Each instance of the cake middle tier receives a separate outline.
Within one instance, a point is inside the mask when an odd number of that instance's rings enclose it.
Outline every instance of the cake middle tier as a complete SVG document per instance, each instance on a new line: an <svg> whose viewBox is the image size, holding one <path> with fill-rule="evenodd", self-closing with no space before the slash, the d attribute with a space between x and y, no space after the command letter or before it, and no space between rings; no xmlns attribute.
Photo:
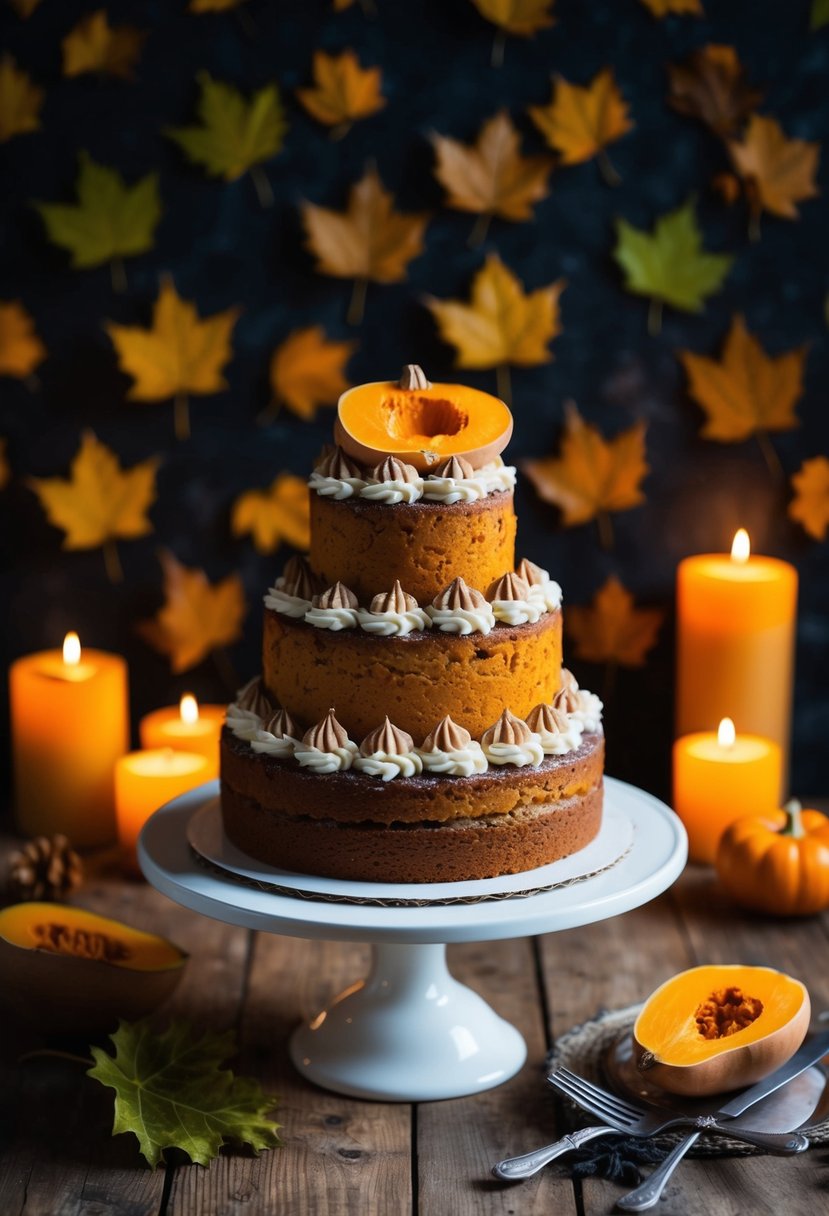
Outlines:
<svg viewBox="0 0 829 1216"><path fill-rule="evenodd" d="M499 624L487 634L456 635L433 630L392 637L375 636L360 629L333 631L321 629L266 608L263 641L263 681L270 699L290 712L305 728L320 721L334 705L338 720L357 744L387 716L395 725L409 733L417 746L447 713L476 739L497 721L505 707L523 719L538 703L551 703L561 684L562 628L561 611L543 614L537 622L513 626Z"/></svg>
<svg viewBox="0 0 829 1216"><path fill-rule="evenodd" d="M312 569L328 585L340 581L365 602L377 594L389 591L395 580L422 605L428 603L456 577L462 577L468 585L485 593L491 583L514 568L516 524L512 491L498 491L474 502L447 504L422 500L391 505L354 498L336 501L311 492L311 540L309 560Z"/></svg>

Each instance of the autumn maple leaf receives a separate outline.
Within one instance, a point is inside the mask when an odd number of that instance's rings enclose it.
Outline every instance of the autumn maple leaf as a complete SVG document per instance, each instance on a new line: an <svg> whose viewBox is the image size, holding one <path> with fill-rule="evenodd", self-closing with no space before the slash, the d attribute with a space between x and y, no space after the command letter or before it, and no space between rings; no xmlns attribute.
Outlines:
<svg viewBox="0 0 829 1216"><path fill-rule="evenodd" d="M46 356L46 349L37 334L31 317L20 302L16 301L0 302L0 375L7 375L24 379L29 377Z"/></svg>
<svg viewBox="0 0 829 1216"><path fill-rule="evenodd" d="M470 245L479 244L484 239L490 220L494 216L513 221L532 219L532 205L545 197L548 191L547 180L552 168L551 159L543 156L521 156L519 134L506 112L502 111L484 124L474 146L469 146L448 137L435 134L432 139L436 154L435 176L448 193L446 206L475 213L481 217L470 238Z"/></svg>
<svg viewBox="0 0 829 1216"><path fill-rule="evenodd" d="M700 0L641 0L642 4L651 12L653 16L660 19L670 14L704 16L704 11Z"/></svg>
<svg viewBox="0 0 829 1216"><path fill-rule="evenodd" d="M163 567L165 601L154 618L139 625L138 632L150 645L170 659L172 671L177 674L193 668L214 649L228 645L239 638L246 609L243 587L238 575L233 575L215 584L210 583L204 571L183 566L169 551L162 551L160 558Z"/></svg>
<svg viewBox="0 0 829 1216"><path fill-rule="evenodd" d="M96 163L84 152L80 152L77 186L77 205L35 203L52 241L71 253L71 265L82 269L111 262L113 286L121 290L126 286L121 258L142 253L152 248L155 230L161 215L157 173L150 173L130 188L116 171Z"/></svg>
<svg viewBox="0 0 829 1216"><path fill-rule="evenodd" d="M294 331L281 343L272 356L270 367L270 381L273 393L273 407L266 412L262 420L267 420L283 404L303 420L313 420L319 405L334 405L339 397L349 386L344 374L345 366L358 345L349 341L337 342L329 341L320 325Z"/></svg>
<svg viewBox="0 0 829 1216"><path fill-rule="evenodd" d="M762 93L748 84L745 71L734 48L726 45L710 44L694 51L682 62L668 65L669 83L668 102L676 112L698 119L723 139L735 134L762 99Z"/></svg>
<svg viewBox="0 0 829 1216"><path fill-rule="evenodd" d="M27 19L33 14L41 2L41 0L8 0L11 6L22 19Z"/></svg>
<svg viewBox="0 0 829 1216"><path fill-rule="evenodd" d="M574 641L576 656L588 662L617 664L628 667L639 667L644 665L646 655L655 643L665 614L659 609L636 609L632 594L612 575L599 590L590 606L569 606L564 625Z"/></svg>
<svg viewBox="0 0 829 1216"><path fill-rule="evenodd" d="M5 54L0 61L0 143L8 141L14 136L35 131L40 128L39 114L44 98L44 91L36 86L26 72L18 68L11 55Z"/></svg>
<svg viewBox="0 0 829 1216"><path fill-rule="evenodd" d="M778 471L778 463L765 438L767 431L792 429L799 424L795 414L795 405L803 390L803 370L807 351L805 347L776 356L768 356L757 339L748 332L743 316L736 315L724 343L721 360L717 360L685 351L677 352L689 379L689 391L706 413L706 421L701 432L703 437L721 442L739 442L756 433L772 470Z"/></svg>
<svg viewBox="0 0 829 1216"><path fill-rule="evenodd" d="M645 455L645 422L640 422L606 441L597 428L584 421L573 402L567 404L560 456L523 462L523 469L542 499L560 507L563 525L571 526L598 519L603 542L608 546L611 541L608 513L629 509L645 501L640 485L648 470Z"/></svg>
<svg viewBox="0 0 829 1216"><path fill-rule="evenodd" d="M503 64L505 34L509 34L526 37L531 37L541 29L552 26L555 20L551 12L555 0L471 0L481 16L499 28L492 52L492 66L499 67Z"/></svg>
<svg viewBox="0 0 829 1216"><path fill-rule="evenodd" d="M490 254L473 280L469 304L427 297L425 301L436 321L442 338L456 348L458 367L479 369L496 368L499 372L499 393L509 398L509 380L506 371L509 364L528 366L550 362L553 357L547 345L560 331L558 299L566 284L564 280L559 280L545 287L526 293L520 280L507 268L496 254Z"/></svg>
<svg viewBox="0 0 829 1216"><path fill-rule="evenodd" d="M69 478L32 478L30 483L46 512L49 522L64 531L63 549L75 550L103 547L108 572L112 581L119 581L122 575L114 540L137 538L153 531L147 513L155 499L158 458L152 458L123 471L116 455L91 432L86 432L71 465Z"/></svg>
<svg viewBox="0 0 829 1216"><path fill-rule="evenodd" d="M231 515L231 529L234 537L250 533L257 551L264 554L274 553L282 540L298 549L307 550L310 545L310 516L308 484L305 480L290 474L280 474L267 491L253 490L244 492L234 503Z"/></svg>
<svg viewBox="0 0 829 1216"><path fill-rule="evenodd" d="M788 139L775 119L755 114L751 116L743 140L731 140L728 145L733 165L744 186L751 216L750 234L755 240L759 233L759 218L763 209L780 218L795 219L799 217L797 203L819 195L815 180L820 150L820 144L797 139Z"/></svg>
<svg viewBox="0 0 829 1216"><path fill-rule="evenodd" d="M213 80L206 71L197 75L202 92L196 109L201 125L167 129L166 134L177 143L191 160L203 166L208 173L231 183L250 171L262 207L271 205L273 197L269 182L260 165L280 152L287 129L287 124L277 84L272 83L255 92L247 103L239 91L227 84Z"/></svg>
<svg viewBox="0 0 829 1216"><path fill-rule="evenodd" d="M661 309L663 302L685 311L698 312L702 310L705 298L720 288L734 260L731 255L706 253L702 247L702 236L696 220L693 200L681 207L659 218L652 235L637 229L621 218L616 221L618 241L613 255L625 274L625 286L628 291L650 297L651 303L648 319L649 332L657 333L661 324Z"/></svg>
<svg viewBox="0 0 829 1216"><path fill-rule="evenodd" d="M297 89L297 96L309 113L319 121L332 127L332 137L337 138L346 133L354 121L370 116L385 106L386 101L381 92L382 75L379 67L363 69L354 51L346 50L336 57L320 51L314 51L312 67L315 87Z"/></svg>
<svg viewBox="0 0 829 1216"><path fill-rule="evenodd" d="M604 151L608 144L618 139L633 128L627 105L617 85L611 68L604 68L586 87L570 83L559 76L554 78L552 99L547 106L529 106L529 114L549 145L559 153L563 164L576 164L598 156L599 167L609 184L616 185L621 179Z"/></svg>
<svg viewBox="0 0 829 1216"><path fill-rule="evenodd" d="M135 65L140 55L146 33L131 26L110 27L106 10L101 9L83 17L63 40L63 74L69 78L87 73L100 73L128 79L133 78Z"/></svg>
<svg viewBox="0 0 829 1216"><path fill-rule="evenodd" d="M400 214L394 210L392 195L385 190L375 168L370 166L361 180L352 187L346 212L341 213L308 202L302 203L302 218L309 248L317 258L317 269L324 274L355 280L355 286L347 318L354 325L362 319L367 282L391 283L405 280L408 263L422 252L424 232L429 217L424 214Z"/></svg>
<svg viewBox="0 0 829 1216"><path fill-rule="evenodd" d="M788 507L789 516L801 524L808 534L818 541L824 540L829 529L829 460L823 455L804 461L800 470L790 478L795 495Z"/></svg>
<svg viewBox="0 0 829 1216"><path fill-rule="evenodd" d="M174 419L177 439L186 439L190 434L188 394L210 395L228 386L221 373L231 356L230 337L240 310L233 308L200 320L195 306L179 297L172 281L167 278L162 282L153 311L152 325L149 330L108 323L105 327L116 348L121 369L135 380L128 393L129 400L158 401L173 397L175 404Z"/></svg>

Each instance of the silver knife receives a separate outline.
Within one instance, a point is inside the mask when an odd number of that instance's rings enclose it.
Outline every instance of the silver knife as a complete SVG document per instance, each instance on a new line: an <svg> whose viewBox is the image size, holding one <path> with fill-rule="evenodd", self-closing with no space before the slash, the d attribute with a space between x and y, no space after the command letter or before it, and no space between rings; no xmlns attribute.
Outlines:
<svg viewBox="0 0 829 1216"><path fill-rule="evenodd" d="M735 1118L794 1079L829 1053L829 1032L822 1032L808 1035L799 1049L787 1062L764 1079L742 1092L715 1113L718 1120ZM695 1143L701 1132L695 1131L683 1139L641 1185L618 1199L616 1206L623 1211L645 1211L657 1203L668 1180L684 1156Z"/></svg>
<svg viewBox="0 0 829 1216"><path fill-rule="evenodd" d="M787 1063L761 1082L741 1093L717 1113L725 1118L734 1118L805 1071L829 1052L829 1031L808 1036L799 1050ZM504 1181L522 1181L535 1175L547 1164L565 1154L581 1147L589 1141L604 1136L623 1135L604 1125L578 1129L554 1143L518 1156L504 1159L491 1168L493 1175ZM652 1181L658 1184L653 1200L644 1206L649 1207L656 1202L670 1174L701 1133L686 1137L641 1187L622 1198L620 1203L639 1195ZM644 1210L644 1207L632 1207L628 1210ZM666 1169L671 1158L675 1158L670 1167ZM665 1170L661 1180L656 1176Z"/></svg>

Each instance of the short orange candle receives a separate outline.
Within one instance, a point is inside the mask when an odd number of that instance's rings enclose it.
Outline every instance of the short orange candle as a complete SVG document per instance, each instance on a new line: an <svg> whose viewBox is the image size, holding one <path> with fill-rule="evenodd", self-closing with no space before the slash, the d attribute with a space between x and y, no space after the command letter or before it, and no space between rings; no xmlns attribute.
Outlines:
<svg viewBox="0 0 829 1216"><path fill-rule="evenodd" d="M140 830L153 812L175 797L209 780L211 776L210 761L203 755L164 748L129 753L118 760L115 769L115 792L118 835L125 864L134 871L138 870L135 848Z"/></svg>
<svg viewBox="0 0 829 1216"><path fill-rule="evenodd" d="M204 755L211 764L210 778L218 777L219 765L219 738L226 714L225 706L212 704L200 705L190 693L182 695L179 706L164 707L148 714L141 720L139 730L141 747L147 749L168 747L178 751L186 751Z"/></svg>
<svg viewBox="0 0 829 1216"><path fill-rule="evenodd" d="M698 732L678 739L674 744L673 757L674 807L685 825L689 839L689 856L692 861L713 863L720 836L729 824L741 816L752 814L762 815L779 807L779 793L782 777L782 750L775 741L756 735L736 735L732 721L726 717L720 724L718 732Z"/></svg>
<svg viewBox="0 0 829 1216"><path fill-rule="evenodd" d="M93 649L82 649L76 632L67 634L63 649L38 652L16 660L10 667L10 701L17 826L25 836L65 834L76 847L92 847L113 841L116 834L113 772L116 761L129 747L128 680L126 663L120 656Z"/></svg>
<svg viewBox="0 0 829 1216"><path fill-rule="evenodd" d="M790 741L797 589L797 573L790 564L773 558L749 555L749 537L742 529L735 538L732 554L692 556L679 564L677 584L678 643L677 668L676 734L681 735L707 729L727 715L733 719L739 733L750 732L775 741L783 751L784 761L781 778L786 774Z"/></svg>

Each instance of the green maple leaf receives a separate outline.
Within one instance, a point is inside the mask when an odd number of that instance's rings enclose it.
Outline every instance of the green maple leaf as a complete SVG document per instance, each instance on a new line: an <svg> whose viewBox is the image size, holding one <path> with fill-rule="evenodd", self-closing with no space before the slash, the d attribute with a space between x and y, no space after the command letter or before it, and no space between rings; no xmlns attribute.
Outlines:
<svg viewBox="0 0 829 1216"><path fill-rule="evenodd" d="M663 302L685 311L698 312L702 310L706 297L719 290L734 260L731 255L706 253L702 248L702 237L692 199L684 206L657 219L653 234L638 230L621 218L616 221L618 240L613 256L626 274L625 286L628 291L649 297L656 306L650 320L652 330L658 328L659 310Z"/></svg>
<svg viewBox="0 0 829 1216"><path fill-rule="evenodd" d="M145 252L153 247L155 229L161 216L157 174L151 173L130 187L116 171L94 162L86 152L79 153L79 172L77 182L77 204L35 203L36 207L44 221L50 240L70 252L72 266L80 268L93 267L112 260Z"/></svg>
<svg viewBox="0 0 829 1216"><path fill-rule="evenodd" d="M811 7L810 18L810 27L813 32L829 24L829 0L813 0Z"/></svg>
<svg viewBox="0 0 829 1216"><path fill-rule="evenodd" d="M111 1038L117 1052L114 1057L100 1048L91 1048L95 1064L88 1075L116 1091L113 1135L131 1132L137 1137L142 1155L153 1168L158 1164L166 1148L181 1148L195 1163L206 1165L216 1157L225 1139L250 1145L255 1151L280 1145L277 1129L281 1125L265 1117L275 1104L254 1079L238 1077L220 1065L236 1052L233 1032L219 1034L209 1030L200 1036L194 1027L183 1021L173 1021L163 1033L154 1032L147 1019L133 1023L122 1022Z"/></svg>
<svg viewBox="0 0 829 1216"><path fill-rule="evenodd" d="M288 127L277 84L270 84L257 91L247 102L240 92L226 84L213 80L207 72L201 72L198 77L202 92L196 110L202 125L167 129L166 134L176 142L193 161L203 165L210 174L233 182L254 166L269 159L280 151Z"/></svg>

